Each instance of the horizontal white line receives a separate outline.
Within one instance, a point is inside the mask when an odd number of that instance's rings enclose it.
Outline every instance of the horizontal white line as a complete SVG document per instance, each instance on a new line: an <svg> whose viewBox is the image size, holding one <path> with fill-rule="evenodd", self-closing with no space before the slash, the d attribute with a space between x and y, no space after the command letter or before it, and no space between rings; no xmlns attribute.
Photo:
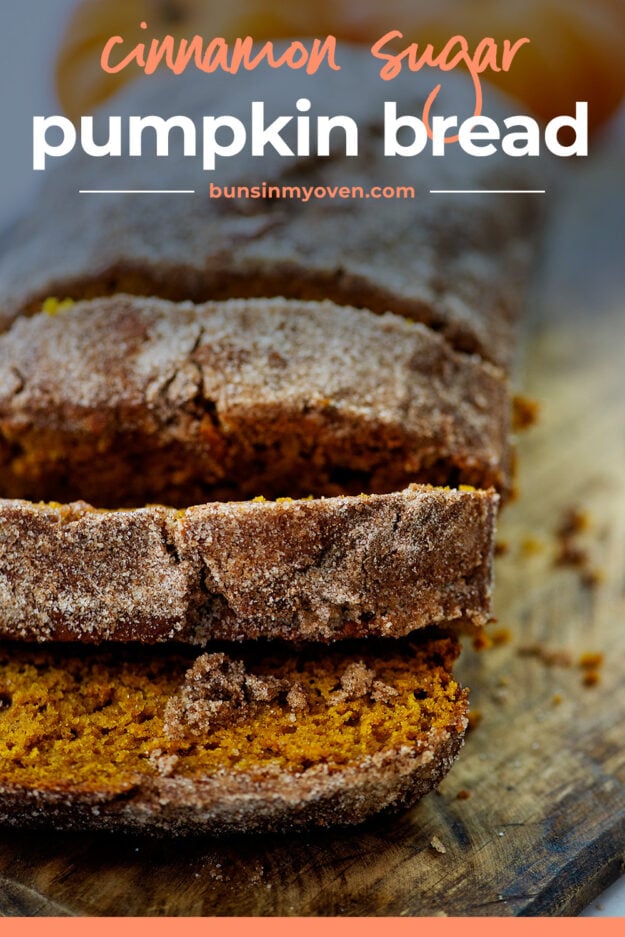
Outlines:
<svg viewBox="0 0 625 937"><path fill-rule="evenodd" d="M195 194L195 190L79 190L79 194Z"/></svg>
<svg viewBox="0 0 625 937"><path fill-rule="evenodd" d="M546 194L546 190L543 189L539 190L487 190L483 189L479 190L449 190L429 190L431 194Z"/></svg>

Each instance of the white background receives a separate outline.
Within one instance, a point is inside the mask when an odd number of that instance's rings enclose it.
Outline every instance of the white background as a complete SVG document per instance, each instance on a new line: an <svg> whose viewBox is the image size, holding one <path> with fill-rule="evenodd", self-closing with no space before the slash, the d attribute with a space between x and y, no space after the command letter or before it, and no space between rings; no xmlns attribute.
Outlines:
<svg viewBox="0 0 625 937"><path fill-rule="evenodd" d="M0 15L0 124L2 128L0 186L0 231L27 206L29 200L35 197L39 178L32 170L32 116L59 113L52 82L52 64L68 13L76 4L78 0L3 0ZM625 876L592 904L585 914L592 916L625 916ZM622 138L625 132L625 113L622 109L603 145L608 145L610 139ZM29 52L29 65L23 60L26 48Z"/></svg>

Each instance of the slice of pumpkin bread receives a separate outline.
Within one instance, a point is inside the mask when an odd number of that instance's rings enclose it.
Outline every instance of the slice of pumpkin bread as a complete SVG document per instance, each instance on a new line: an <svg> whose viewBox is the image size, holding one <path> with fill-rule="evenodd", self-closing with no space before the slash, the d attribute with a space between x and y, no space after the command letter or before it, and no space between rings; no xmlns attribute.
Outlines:
<svg viewBox="0 0 625 937"><path fill-rule="evenodd" d="M258 637L330 641L351 636L400 636L434 623L454 622L460 627L481 626L488 620L491 606L493 547L498 496L492 491L461 491L413 485L399 493L299 501L211 503L180 511L158 507L114 511L96 510L85 504L50 505L0 499L0 637L40 641L180 641L202 644L213 639L242 640Z"/></svg>
<svg viewBox="0 0 625 937"><path fill-rule="evenodd" d="M254 647L214 650L197 658L179 649L112 648L0 646L0 822L14 825L174 834L288 831L301 827L357 823L382 810L407 807L435 786L449 769L460 746L467 722L466 695L450 674L457 647L454 639L435 630L398 642L350 642L327 649Z"/></svg>
<svg viewBox="0 0 625 937"><path fill-rule="evenodd" d="M211 500L287 496L351 494L396 491L413 481L444 485L465 484L507 492L510 482L507 432L511 410L504 374L478 357L453 351L446 341L426 327L390 314L382 316L333 304L282 300L237 300L198 306L120 295L78 304L55 314L19 319L0 339L0 496L61 501L84 500L101 507L123 507L155 502L182 507Z"/></svg>

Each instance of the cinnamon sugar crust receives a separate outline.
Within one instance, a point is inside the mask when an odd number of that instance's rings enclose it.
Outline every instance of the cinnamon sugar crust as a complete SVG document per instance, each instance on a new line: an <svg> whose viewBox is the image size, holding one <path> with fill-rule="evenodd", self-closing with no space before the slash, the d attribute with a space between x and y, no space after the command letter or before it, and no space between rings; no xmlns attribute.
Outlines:
<svg viewBox="0 0 625 937"><path fill-rule="evenodd" d="M433 623L453 622L460 626L480 625L488 620L491 604L493 547L498 496L493 492L447 490L414 485L399 493L300 501L211 503L180 511L160 507L115 511L97 511L83 503L55 506L11 500L0 501L0 636L35 641L180 641L201 644L216 638L240 641L260 637L330 641L351 636L398 636Z"/></svg>
<svg viewBox="0 0 625 937"><path fill-rule="evenodd" d="M337 773L331 773L322 765L299 777L267 770L261 780L243 775L215 777L198 783L187 779L163 776L131 786L120 792L101 791L27 790L0 782L0 824L15 827L29 827L79 831L90 830L115 833L128 832L163 836L279 833L314 827L360 824L377 813L407 809L436 787L450 770L462 744L462 734L433 729L421 747L381 753L364 759L357 765L347 766Z"/></svg>
<svg viewBox="0 0 625 937"><path fill-rule="evenodd" d="M202 654L189 670L180 689L167 702L164 715L164 733L170 738L175 738L190 732L207 735L217 725L231 725L249 718L263 705L278 699L293 711L306 709L302 702L305 698L305 690L300 682L273 675L260 676L247 671L243 661L232 659L222 652Z"/></svg>
<svg viewBox="0 0 625 937"><path fill-rule="evenodd" d="M501 371L473 356L454 352L443 338L422 325L388 314L381 316L327 302L244 300L196 306L121 295L79 304L58 313L19 319L0 339L0 496L61 501L85 500L100 507L126 507L153 502L179 506L224 499L397 491L412 481L494 487L505 493L510 484L507 433L510 405L506 381Z"/></svg>

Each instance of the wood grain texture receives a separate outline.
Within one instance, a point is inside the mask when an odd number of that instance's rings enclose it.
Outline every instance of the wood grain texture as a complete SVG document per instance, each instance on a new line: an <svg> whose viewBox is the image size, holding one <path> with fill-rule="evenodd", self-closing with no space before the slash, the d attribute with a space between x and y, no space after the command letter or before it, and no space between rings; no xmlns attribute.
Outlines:
<svg viewBox="0 0 625 937"><path fill-rule="evenodd" d="M480 653L465 651L460 670L483 717L442 788L406 815L379 819L358 830L259 840L156 842L127 838L4 832L0 838L0 914L197 915L552 915L575 914L618 874L625 863L625 396L625 279L614 239L625 215L615 196L616 170L601 165L578 174L561 211L534 297L535 314L525 361L524 391L542 402L541 422L520 441L520 498L506 509L499 535L510 547L498 563L496 608L500 626L512 629L512 641ZM589 512L592 525L579 539L605 578L596 589L585 587L575 569L554 566L557 544L554 533L565 511L575 505ZM536 657L520 656L519 647L537 642L570 653L573 667L548 667ZM577 659L590 650L606 655L597 686L584 687ZM430 847L434 835L447 847L444 855ZM456 799L461 788L471 791L470 799Z"/></svg>

